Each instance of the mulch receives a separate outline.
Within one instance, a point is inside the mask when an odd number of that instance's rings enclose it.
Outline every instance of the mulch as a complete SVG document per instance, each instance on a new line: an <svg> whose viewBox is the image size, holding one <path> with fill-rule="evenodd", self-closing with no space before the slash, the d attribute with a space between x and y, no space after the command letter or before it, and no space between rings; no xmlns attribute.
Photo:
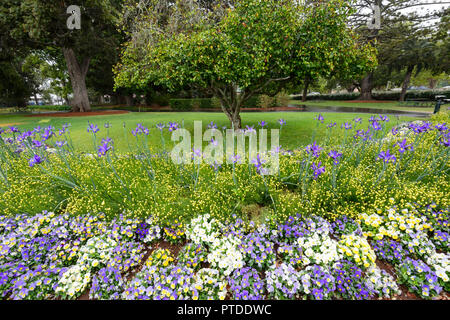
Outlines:
<svg viewBox="0 0 450 320"><path fill-rule="evenodd" d="M129 113L129 111L121 110L106 110L105 111L101 111L79 112L65 112L43 113L27 115L25 116L27 117L77 117L90 116L105 115L109 115L124 114Z"/></svg>

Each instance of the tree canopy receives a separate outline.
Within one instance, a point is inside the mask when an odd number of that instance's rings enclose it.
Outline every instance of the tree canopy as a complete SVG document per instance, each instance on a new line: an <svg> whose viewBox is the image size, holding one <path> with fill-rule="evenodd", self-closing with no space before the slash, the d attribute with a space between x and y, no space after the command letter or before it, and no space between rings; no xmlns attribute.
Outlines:
<svg viewBox="0 0 450 320"><path fill-rule="evenodd" d="M222 109L236 128L241 127L240 112L242 104L253 95L264 90L269 84L278 83L281 90L287 83L310 76L329 76L336 73L362 74L376 65L375 50L369 45L358 42L356 36L346 24L352 8L346 1L336 0L314 2L308 5L295 0L268 0L263 2L256 0L237 0L233 6L228 8L220 19L212 20L208 23L194 24L187 30L174 33L153 43L149 43L143 51L136 52L131 41L124 51L121 63L116 67L116 87L143 86L153 83L173 90L186 85L213 92L222 102ZM199 7L194 7L185 14L193 13Z"/></svg>

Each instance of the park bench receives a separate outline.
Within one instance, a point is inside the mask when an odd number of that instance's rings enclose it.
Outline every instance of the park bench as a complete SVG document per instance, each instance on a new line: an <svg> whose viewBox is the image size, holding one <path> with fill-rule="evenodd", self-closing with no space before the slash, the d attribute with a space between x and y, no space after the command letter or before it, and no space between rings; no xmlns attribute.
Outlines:
<svg viewBox="0 0 450 320"><path fill-rule="evenodd" d="M435 96L435 98L436 102L434 110L433 114L434 113L436 113L440 111L440 109L441 105L445 104L450 103L450 99L446 99L446 96L442 95L439 95Z"/></svg>

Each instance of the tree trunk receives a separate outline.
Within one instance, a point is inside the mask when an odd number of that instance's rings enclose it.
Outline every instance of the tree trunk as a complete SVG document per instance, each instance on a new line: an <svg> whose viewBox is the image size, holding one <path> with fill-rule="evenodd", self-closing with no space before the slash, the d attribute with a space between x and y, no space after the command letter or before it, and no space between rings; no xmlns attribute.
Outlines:
<svg viewBox="0 0 450 320"><path fill-rule="evenodd" d="M429 81L429 85L430 89L434 89L435 88L437 83L437 79L430 78Z"/></svg>
<svg viewBox="0 0 450 320"><path fill-rule="evenodd" d="M304 87L302 97L302 102L305 102L307 99L307 95L308 89L310 82L310 81L309 77L306 77L304 81Z"/></svg>
<svg viewBox="0 0 450 320"><path fill-rule="evenodd" d="M63 52L66 62L72 86L73 92L73 98L71 102L72 112L83 112L91 110L88 95L86 84L86 76L89 66L90 58L85 58L80 65L72 48L63 48Z"/></svg>
<svg viewBox="0 0 450 320"><path fill-rule="evenodd" d="M222 101L222 109L230 121L230 123L236 131L236 129L241 129L241 118L239 113L240 112L236 110L236 106L225 106Z"/></svg>
<svg viewBox="0 0 450 320"><path fill-rule="evenodd" d="M39 102L37 97L37 93L35 91L34 96L35 104L38 105L39 105Z"/></svg>
<svg viewBox="0 0 450 320"><path fill-rule="evenodd" d="M361 95L360 99L363 100L372 100L372 94L371 96L372 90L372 81L373 75L374 74L370 73L362 79L361 84Z"/></svg>
<svg viewBox="0 0 450 320"><path fill-rule="evenodd" d="M402 86L402 90L401 92L399 101L404 101L405 99L407 89L409 85L412 74L414 67L415 66L408 66L407 70Z"/></svg>
<svg viewBox="0 0 450 320"><path fill-rule="evenodd" d="M125 98L126 106L130 107L133 106L133 97L130 95L126 95Z"/></svg>

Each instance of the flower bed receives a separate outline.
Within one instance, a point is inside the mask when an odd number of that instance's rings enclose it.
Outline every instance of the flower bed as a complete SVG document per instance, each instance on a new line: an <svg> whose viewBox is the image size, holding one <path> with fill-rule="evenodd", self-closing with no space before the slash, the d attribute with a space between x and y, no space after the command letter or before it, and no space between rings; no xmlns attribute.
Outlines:
<svg viewBox="0 0 450 320"><path fill-rule="evenodd" d="M136 142L128 154L118 154L114 148L114 141L106 136L100 140L98 125L89 124L87 130L92 137L95 154L78 154L71 144L69 124L57 131L52 126L22 132L18 127L0 129L0 187L2 191L0 207L0 296L4 299L242 299L360 299L447 298L449 287L449 146L450 131L444 121L406 123L386 132L387 117L372 117L366 130L359 118L339 125L335 123L324 124L324 117L319 114L316 125L325 127L326 138L292 151L279 148L270 152L279 154L279 168L275 175L264 175L268 154L259 154L248 163L242 163L237 155L232 156L232 163L177 165L170 161L166 151L156 153L147 147L147 137L155 129L164 143L163 130L176 131L181 127L178 123L160 124L152 129L139 124L132 132ZM201 150L192 150L193 160L202 156ZM287 124L280 118L280 130ZM213 122L207 128L219 130ZM259 127L270 127L264 120ZM253 133L253 126L244 130ZM104 124L108 134L110 125Z"/></svg>
<svg viewBox="0 0 450 320"><path fill-rule="evenodd" d="M363 214L360 223L346 217L332 223L320 217L305 218L300 215L290 218L287 223L274 225L246 223L237 218L231 225L225 225L205 214L193 220L185 228L188 232L176 235L177 245L167 245L174 238L168 233L160 232L161 228L148 224L145 230L140 229L143 220L119 218L108 222L103 214L87 216L56 215L45 211L34 216L0 217L0 293L3 299L76 299L88 294L90 299L331 299L356 299L401 298L403 288L422 298L448 298L450 269L448 246L441 252L442 244L434 235L449 227L434 222L434 216L448 216L449 209L441 209L436 205L420 208L410 205L401 209L395 206L368 216ZM369 221L401 221L394 226L398 241L387 235L373 234L383 228L383 223L375 227ZM389 253L407 248L418 236L429 245L429 250L405 250L394 256ZM279 248L294 245L298 253L299 263L292 263ZM285 237L289 227L303 236L296 238ZM391 264L394 273L379 267L378 260ZM242 232L238 236L231 231L238 224ZM402 217L411 223L401 225ZM151 240L146 236L152 232Z"/></svg>

